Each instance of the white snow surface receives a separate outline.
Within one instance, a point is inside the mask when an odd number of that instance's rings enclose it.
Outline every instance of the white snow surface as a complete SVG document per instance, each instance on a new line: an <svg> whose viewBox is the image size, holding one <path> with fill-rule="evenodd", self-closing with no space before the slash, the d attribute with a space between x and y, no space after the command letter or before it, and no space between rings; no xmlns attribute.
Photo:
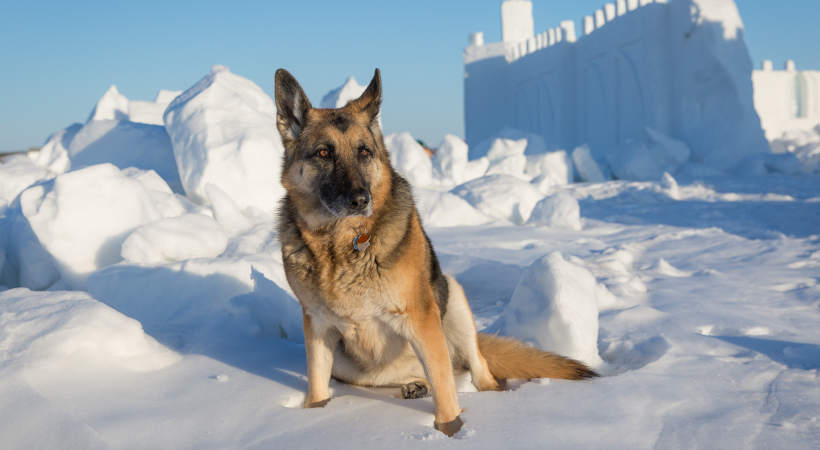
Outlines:
<svg viewBox="0 0 820 450"><path fill-rule="evenodd" d="M354 77L350 76L342 85L326 94L323 97L320 103L320 108L340 108L345 106L349 101L357 99L363 93L367 86L365 86L358 84Z"/></svg>
<svg viewBox="0 0 820 450"><path fill-rule="evenodd" d="M215 66L208 75L173 100L165 112L165 127L170 136L182 186L189 198L200 204L208 204L207 186L212 183L229 195L244 212L251 207L250 214L266 214L273 210L284 192L279 182L280 165L284 151L276 126L276 108L272 99L253 82L232 73L225 66Z"/></svg>

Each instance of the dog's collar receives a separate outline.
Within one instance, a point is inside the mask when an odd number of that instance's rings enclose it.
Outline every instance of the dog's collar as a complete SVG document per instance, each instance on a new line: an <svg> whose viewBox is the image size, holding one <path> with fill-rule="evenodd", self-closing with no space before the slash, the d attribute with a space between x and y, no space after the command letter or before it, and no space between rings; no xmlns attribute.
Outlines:
<svg viewBox="0 0 820 450"><path fill-rule="evenodd" d="M363 219L360 227L356 231L356 235L353 241L353 246L354 250L361 252L367 249L370 245L370 240L371 236L367 229L365 220Z"/></svg>

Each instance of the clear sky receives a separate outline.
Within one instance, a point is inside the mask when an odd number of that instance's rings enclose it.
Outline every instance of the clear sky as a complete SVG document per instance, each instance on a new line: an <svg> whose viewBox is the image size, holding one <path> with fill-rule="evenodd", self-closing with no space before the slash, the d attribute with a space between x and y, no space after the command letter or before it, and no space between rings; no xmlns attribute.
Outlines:
<svg viewBox="0 0 820 450"><path fill-rule="evenodd" d="M500 0L330 1L96 1L36 1L0 0L0 152L41 145L49 134L74 122L83 122L98 99L112 83L129 99L152 100L159 89L186 89L207 73L212 64L221 64L250 79L272 95L274 70L282 66L292 71L316 105L328 90L341 85L349 74L366 85L375 67L381 68L384 86L384 124L386 133L407 130L435 146L446 132L463 136L462 51L470 31L483 31L487 42L500 40ZM745 27L745 38L756 66L764 59L772 59L779 68L785 59L792 57L800 68L820 69L820 0L738 0ZM536 33L557 25L560 20L576 20L604 4L603 0L533 0Z"/></svg>

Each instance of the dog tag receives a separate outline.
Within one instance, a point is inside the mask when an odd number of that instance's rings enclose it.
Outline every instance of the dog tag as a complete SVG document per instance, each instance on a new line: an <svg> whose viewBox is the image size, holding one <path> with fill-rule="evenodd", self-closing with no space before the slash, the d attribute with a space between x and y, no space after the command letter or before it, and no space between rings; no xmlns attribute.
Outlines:
<svg viewBox="0 0 820 450"><path fill-rule="evenodd" d="M353 244L353 248L358 251L363 251L370 246L370 233L363 233L358 235L354 239Z"/></svg>

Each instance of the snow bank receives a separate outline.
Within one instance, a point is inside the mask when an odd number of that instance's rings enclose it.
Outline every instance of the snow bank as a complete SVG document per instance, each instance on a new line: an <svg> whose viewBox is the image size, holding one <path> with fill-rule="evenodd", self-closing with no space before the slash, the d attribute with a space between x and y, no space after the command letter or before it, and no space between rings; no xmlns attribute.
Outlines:
<svg viewBox="0 0 820 450"><path fill-rule="evenodd" d="M466 201L460 197L447 192L442 192L428 189L416 188L413 193L419 213L425 226L437 227L482 225L490 223L494 220L473 207Z"/></svg>
<svg viewBox="0 0 820 450"><path fill-rule="evenodd" d="M139 322L122 314L98 301L83 292L32 292L24 287L0 292L0 347L5 357L3 365L13 362L27 366L29 372L47 368L53 373L64 367L86 366L109 370L113 367L142 372L162 369L180 360L180 356L164 347L144 332Z"/></svg>
<svg viewBox="0 0 820 450"><path fill-rule="evenodd" d="M470 147L470 159L477 159L488 155L497 139L503 139L517 141L524 140L526 141L524 153L527 155L534 155L546 152L548 148L543 137L538 134L517 129L505 126L492 134L490 137Z"/></svg>
<svg viewBox="0 0 820 450"><path fill-rule="evenodd" d="M585 268L566 261L559 252L554 252L535 261L523 274L509 303L505 308L500 319L503 333L535 344L540 348L573 358L595 367L603 364L597 350L598 329L598 314L597 297L604 288L597 283L594 276Z"/></svg>
<svg viewBox="0 0 820 450"><path fill-rule="evenodd" d="M345 106L349 101L357 99L363 93L367 86L365 86L358 84L354 77L350 76L341 86L328 92L322 99L320 103L320 108L340 108Z"/></svg>
<svg viewBox="0 0 820 450"><path fill-rule="evenodd" d="M494 140L486 156L489 161L489 166L485 175L502 174L509 175L524 179L529 179L523 174L528 160L524 154L528 141L524 139L516 140L498 138Z"/></svg>
<svg viewBox="0 0 820 450"><path fill-rule="evenodd" d="M0 209L6 204L10 204L22 191L36 182L50 177L50 172L36 164L27 157L20 155L7 158L0 163Z"/></svg>
<svg viewBox="0 0 820 450"><path fill-rule="evenodd" d="M145 172L134 169L124 172L109 164L102 164L60 175L49 183L32 187L23 192L20 197L20 206L23 218L36 238L36 243L42 246L52 257L61 276L68 285L82 289L86 276L97 269L120 261L121 244L130 232L141 225L166 217L178 216L187 210L185 203L177 199L164 182L154 172Z"/></svg>
<svg viewBox="0 0 820 450"><path fill-rule="evenodd" d="M580 208L576 199L571 195L565 192L561 192L546 197L539 201L534 207L528 222L535 224L544 225L556 228L563 228L573 230L581 230L582 226L580 216Z"/></svg>
<svg viewBox="0 0 820 450"><path fill-rule="evenodd" d="M523 224L528 220L535 204L541 199L542 195L537 189L522 179L509 175L500 175L487 175L455 187L451 192L461 197L474 207L483 213L493 218L507 220L517 224Z"/></svg>
<svg viewBox="0 0 820 450"><path fill-rule="evenodd" d="M179 216L160 220L143 225L134 230L123 242L121 248L121 256L125 261L133 263L153 264L197 258L218 256L226 249L228 241L227 236L218 223L210 217L199 214L184 214Z"/></svg>
<svg viewBox="0 0 820 450"><path fill-rule="evenodd" d="M458 137L451 134L446 134L432 157L432 163L437 177L443 184L452 185L457 185L483 174L471 177L472 173L469 167L470 163L468 159L468 148L466 143Z"/></svg>
<svg viewBox="0 0 820 450"><path fill-rule="evenodd" d="M159 91L154 101L142 101L130 100L119 92L115 85L111 85L93 108L86 122L111 120L126 121L154 125L163 125L163 113L172 100L181 93L181 91L163 90Z"/></svg>
<svg viewBox="0 0 820 450"><path fill-rule="evenodd" d="M78 131L82 128L83 124L75 123L64 129L58 131L49 136L46 142L41 148L33 157L34 163L55 173L62 173L69 170L71 164L68 156L68 152L71 142Z"/></svg>
<svg viewBox="0 0 820 450"><path fill-rule="evenodd" d="M780 137L774 140L771 145L774 153L778 155L791 154L797 159L800 167L800 171L806 174L820 174L820 124L812 129L808 130L791 130L783 132Z"/></svg>
<svg viewBox="0 0 820 450"><path fill-rule="evenodd" d="M126 264L119 264L105 268L89 276L87 284L89 293L127 315L138 319L148 329L183 329L192 340L178 343L177 347L192 350L212 344L214 338L207 333L216 327L221 329L223 334L233 332L251 336L269 334L297 341L301 339L301 310L298 303L287 289L287 284L281 263L267 254L241 258L197 259L148 267Z"/></svg>
<svg viewBox="0 0 820 450"><path fill-rule="evenodd" d="M525 175L532 179L532 183L538 187L543 192L547 192L549 188L568 184L574 182L574 173L572 159L563 151L557 151L534 155L527 156L527 164L525 168Z"/></svg>
<svg viewBox="0 0 820 450"><path fill-rule="evenodd" d="M254 83L231 72L223 66L215 66L211 72L173 101L165 112L164 122L172 143L182 185L188 197L200 204L209 204L206 188L209 184L216 185L224 192L244 211L248 208L256 209L255 214L269 214L276 206L284 191L279 182L281 159L284 152L276 125L276 108L271 98Z"/></svg>
<svg viewBox="0 0 820 450"><path fill-rule="evenodd" d="M614 175L619 179L642 180L658 180L666 172L675 172L679 166L689 159L690 151L686 144L647 127L642 139L631 140L622 145L618 152L607 155Z"/></svg>
<svg viewBox="0 0 820 450"><path fill-rule="evenodd" d="M572 159L580 181L591 182L602 182L608 179L604 174L596 161L587 145L582 145L574 149L572 153Z"/></svg>
<svg viewBox="0 0 820 450"><path fill-rule="evenodd" d="M181 192L180 180L169 136L162 126L115 120L94 120L87 123L73 136L67 149L71 171L102 163L110 163L122 169L133 167L145 170L154 170L177 192Z"/></svg>
<svg viewBox="0 0 820 450"><path fill-rule="evenodd" d="M432 173L432 164L430 158L422 147L410 133L405 132L384 136L385 144L390 154L391 163L395 170L409 181L412 185L423 187L432 185L434 181Z"/></svg>

